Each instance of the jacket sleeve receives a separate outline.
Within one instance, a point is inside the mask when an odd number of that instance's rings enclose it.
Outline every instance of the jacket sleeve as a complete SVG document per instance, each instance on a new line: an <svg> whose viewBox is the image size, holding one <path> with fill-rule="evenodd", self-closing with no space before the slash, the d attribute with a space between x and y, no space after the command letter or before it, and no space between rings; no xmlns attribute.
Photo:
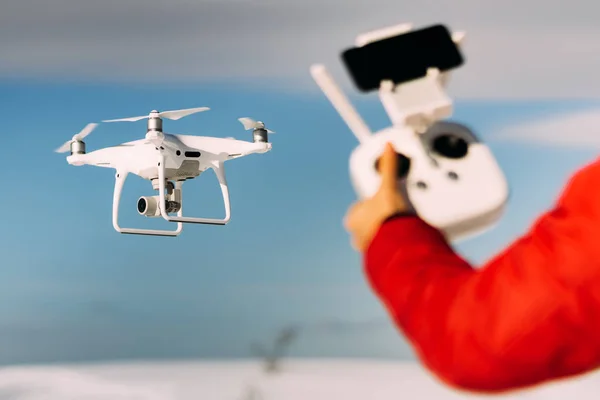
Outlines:
<svg viewBox="0 0 600 400"><path fill-rule="evenodd" d="M465 390L492 393L533 385L552 379L571 376L600 367L600 161L596 161L574 175L554 208L542 215L527 233L479 269L473 268L451 248L441 233L415 216L404 216L392 219L383 224L364 255L365 271L370 284L397 326L405 335L424 365L441 380L453 387Z"/></svg>

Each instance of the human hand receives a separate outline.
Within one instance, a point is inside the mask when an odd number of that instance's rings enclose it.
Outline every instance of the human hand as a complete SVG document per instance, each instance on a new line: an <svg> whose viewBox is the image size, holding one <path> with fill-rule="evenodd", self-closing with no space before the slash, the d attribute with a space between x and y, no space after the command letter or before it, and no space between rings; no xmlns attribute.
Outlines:
<svg viewBox="0 0 600 400"><path fill-rule="evenodd" d="M386 219L395 214L406 211L408 207L402 195L398 190L397 185L397 177L398 159L397 154L392 145L388 143L379 161L379 172L381 176L381 184L377 193L371 198L354 203L349 209L344 220L344 225L351 236L352 247L361 252L366 250L381 225Z"/></svg>

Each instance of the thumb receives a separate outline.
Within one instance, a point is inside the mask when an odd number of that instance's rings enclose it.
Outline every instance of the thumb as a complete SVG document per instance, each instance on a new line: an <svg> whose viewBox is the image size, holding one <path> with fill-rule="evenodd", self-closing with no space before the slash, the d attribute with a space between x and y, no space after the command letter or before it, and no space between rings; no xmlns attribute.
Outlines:
<svg viewBox="0 0 600 400"><path fill-rule="evenodd" d="M389 142L385 148L384 152L380 158L379 165L379 172L382 178L380 190L388 190L397 191L397 169L398 163L397 154L395 150Z"/></svg>

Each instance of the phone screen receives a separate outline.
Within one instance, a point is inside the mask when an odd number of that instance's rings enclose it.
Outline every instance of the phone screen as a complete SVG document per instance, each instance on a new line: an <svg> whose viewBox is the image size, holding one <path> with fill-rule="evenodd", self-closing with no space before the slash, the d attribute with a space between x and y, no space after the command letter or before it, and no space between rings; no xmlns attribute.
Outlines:
<svg viewBox="0 0 600 400"><path fill-rule="evenodd" d="M451 33L444 25L440 24L371 43L361 47L356 47L345 50L342 54L342 59L356 87L363 92L378 90L382 80L390 80L397 84L407 82L425 76L428 68L437 68L442 72L461 66L464 62L464 58L459 49L452 39Z"/></svg>

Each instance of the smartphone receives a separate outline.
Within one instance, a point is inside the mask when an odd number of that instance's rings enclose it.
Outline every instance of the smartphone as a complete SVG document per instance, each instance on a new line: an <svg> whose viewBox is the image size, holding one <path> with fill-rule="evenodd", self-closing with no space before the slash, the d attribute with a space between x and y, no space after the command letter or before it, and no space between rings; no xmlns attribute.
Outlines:
<svg viewBox="0 0 600 400"><path fill-rule="evenodd" d="M382 80L390 80L397 84L408 82L425 76L428 68L437 68L442 72L459 67L464 63L464 59L450 32L444 25L438 24L429 27L373 42L361 47L355 47L345 50L342 54L342 60L356 87L363 92L378 90Z"/></svg>

